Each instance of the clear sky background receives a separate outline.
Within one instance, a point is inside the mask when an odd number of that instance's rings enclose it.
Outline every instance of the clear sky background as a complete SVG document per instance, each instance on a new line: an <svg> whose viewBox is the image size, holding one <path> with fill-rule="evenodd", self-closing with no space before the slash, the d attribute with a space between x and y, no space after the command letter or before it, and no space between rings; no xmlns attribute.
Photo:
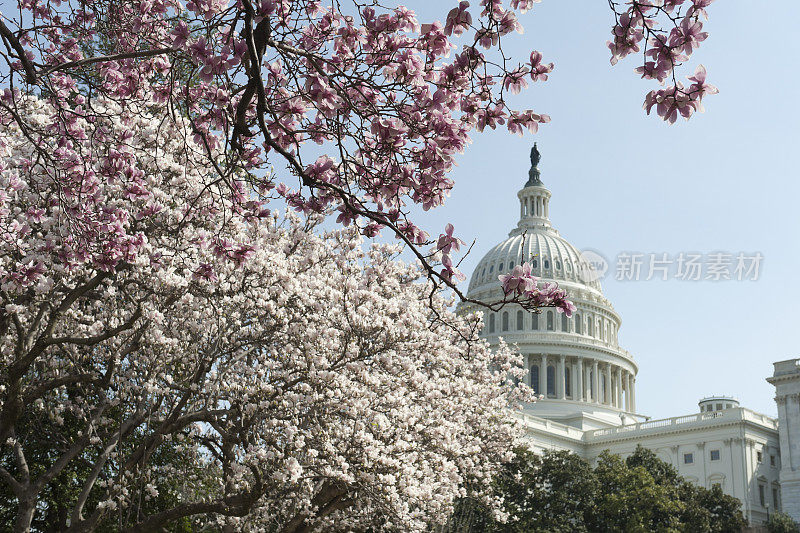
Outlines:
<svg viewBox="0 0 800 533"><path fill-rule="evenodd" d="M719 0L710 7L710 37L692 58L690 73L698 62L707 65L710 80L721 92L705 99L706 112L671 126L641 110L642 98L654 85L634 75L634 56L611 68L606 45L613 19L605 0L545 0L522 18L526 33L509 41L507 50L524 60L533 47L557 65L549 81L522 92L518 105L550 114L553 120L535 135L513 136L504 130L477 135L452 175L457 185L446 205L423 216L425 229L439 231L450 220L461 237L477 239L474 250L463 264L466 274L518 222L517 193L527 178L529 148L537 140L542 156L542 179L553 195L550 206L551 219L561 234L580 249L597 249L613 262L620 252L667 253L674 257L681 252L761 252L764 257L758 281L615 281L613 273L603 281L604 292L622 318L620 342L638 360L637 401L639 412L658 418L697 412L697 399L712 394L732 395L754 410L775 416L774 388L765 381L775 361L800 357L797 266L800 262L798 197L800 193L798 83L800 47L796 32L800 1L782 0L757 5L745 0ZM421 23L444 18L453 1L406 2L417 10Z"/></svg>

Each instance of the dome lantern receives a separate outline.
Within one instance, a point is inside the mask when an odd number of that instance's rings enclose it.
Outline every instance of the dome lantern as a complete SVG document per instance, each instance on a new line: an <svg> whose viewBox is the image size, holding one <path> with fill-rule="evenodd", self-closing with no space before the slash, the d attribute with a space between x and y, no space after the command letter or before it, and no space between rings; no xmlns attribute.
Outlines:
<svg viewBox="0 0 800 533"><path fill-rule="evenodd" d="M549 200L551 196L550 192L543 184L540 178L540 173L538 166L541 156L535 143L530 154L531 166L529 173L529 178L523 189L518 192L518 196L520 203L520 220L518 224L518 230L523 230L536 227L550 227L549 212Z"/></svg>

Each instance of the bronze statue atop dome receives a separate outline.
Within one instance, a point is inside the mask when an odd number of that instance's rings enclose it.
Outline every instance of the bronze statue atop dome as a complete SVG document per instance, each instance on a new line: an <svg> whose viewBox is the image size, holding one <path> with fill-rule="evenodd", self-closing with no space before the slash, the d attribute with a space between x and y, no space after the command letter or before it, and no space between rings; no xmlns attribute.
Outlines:
<svg viewBox="0 0 800 533"><path fill-rule="evenodd" d="M538 150L537 145L535 142L534 145L531 150L530 155L531 164L532 168L536 168L537 167L541 157L540 153Z"/></svg>
<svg viewBox="0 0 800 533"><path fill-rule="evenodd" d="M524 187L533 186L541 186L543 185L540 179L540 172L538 169L538 164L540 161L541 155L535 142L531 150L530 155L531 167L529 171L529 178Z"/></svg>

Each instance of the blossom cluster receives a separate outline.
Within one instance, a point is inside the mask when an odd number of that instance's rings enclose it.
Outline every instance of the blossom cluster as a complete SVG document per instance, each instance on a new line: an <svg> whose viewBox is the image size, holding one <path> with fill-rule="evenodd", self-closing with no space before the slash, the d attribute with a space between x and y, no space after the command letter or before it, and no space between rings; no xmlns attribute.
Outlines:
<svg viewBox="0 0 800 533"><path fill-rule="evenodd" d="M57 107L45 100L11 95L39 135L27 137L7 111L0 111L0 178L4 183L0 217L0 266L2 290L0 357L0 474L18 500L18 523L30 523L53 479L68 472L76 489L62 502L72 527L90 530L108 526L160 531L176 519L190 520L193 528L246 531L367 530L419 531L445 519L466 487L485 487L513 445L517 431L507 407L534 397L524 386L511 387L507 376L521 376L521 357L504 345L493 351L479 336L480 317L454 315L417 268L396 261L396 247L366 246L354 227L315 236L302 219L258 211L258 190L247 190L245 180L232 182L243 198L232 199L210 165L189 121L154 116L130 102L123 111L115 101L93 100L94 119L74 118L70 143L61 143ZM41 461L28 475L23 467L37 458Z"/></svg>
<svg viewBox="0 0 800 533"><path fill-rule="evenodd" d="M703 21L708 19L707 8L714 0L631 0L623 10L616 2L611 2L618 20L612 31L612 39L607 43L611 53L611 64L615 63L632 53L643 52L643 63L634 70L643 78L655 80L665 87L647 93L643 106L649 115L655 105L657 115L667 122L674 123L679 115L687 119L696 111L703 111L702 100L704 96L718 93L717 88L706 82L706 68L700 64L693 75L687 78L691 82L688 86L676 80L675 69L684 63L709 35L703 29Z"/></svg>
<svg viewBox="0 0 800 533"><path fill-rule="evenodd" d="M15 22L5 81L30 93L45 94L59 111L55 116L68 141L72 116L90 116L96 112L89 99L98 95L122 105L135 100L162 117L177 112L189 118L195 141L205 152L222 183L243 172L263 191L271 191L295 210L307 215L336 212L338 223L357 226L363 235L376 236L387 227L411 247L428 244L428 234L410 219L411 203L429 209L442 205L454 185L448 174L473 133L504 126L511 132L535 131L550 118L544 113L510 108L505 93L516 94L530 82L545 81L553 67L535 50L526 64L511 65L499 51L501 39L522 29L517 14L532 9L534 1L481 1L477 7L464 0L448 12L444 22L421 23L414 12L404 7L384 7L356 2L350 7L310 0L250 1L194 0L183 5L176 0L141 1L79 0L55 3L38 0L19 0L21 20ZM21 112L14 114L23 131L36 129ZM438 280L454 286L452 273L447 267ZM288 171L282 175L272 171L283 166ZM421 251L417 259L429 260Z"/></svg>
<svg viewBox="0 0 800 533"><path fill-rule="evenodd" d="M516 265L509 273L497 276L502 285L503 291L507 297L517 297L522 305L534 308L543 307L555 307L557 311L571 317L576 307L568 298L565 290L560 288L553 282L540 284L540 280L532 274L532 266L527 261L520 265Z"/></svg>

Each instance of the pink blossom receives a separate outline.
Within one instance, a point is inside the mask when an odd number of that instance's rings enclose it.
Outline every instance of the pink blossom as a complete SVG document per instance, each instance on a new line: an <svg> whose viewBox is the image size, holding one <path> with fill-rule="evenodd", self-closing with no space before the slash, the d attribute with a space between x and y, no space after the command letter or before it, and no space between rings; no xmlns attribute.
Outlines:
<svg viewBox="0 0 800 533"><path fill-rule="evenodd" d="M437 250L443 254L448 255L452 252L456 252L460 250L460 245L465 243L460 239L453 236L454 231L454 227L452 224L448 223L445 228L445 233L441 234L440 235L437 241Z"/></svg>
<svg viewBox="0 0 800 533"><path fill-rule="evenodd" d="M506 75L503 84L505 89L509 90L513 94L519 94L521 90L527 87L527 82L525 78L529 71L527 68L520 67Z"/></svg>
<svg viewBox="0 0 800 533"><path fill-rule="evenodd" d="M533 81L546 81L548 78L548 74L554 69L554 64L550 63L546 64L542 63L542 54L536 50L531 53L529 62L530 68L530 76Z"/></svg>
<svg viewBox="0 0 800 533"><path fill-rule="evenodd" d="M498 278L502 285L505 295L514 294L518 295L536 290L537 278L531 274L531 266L527 261L520 265L516 265L510 273L498 276Z"/></svg>

